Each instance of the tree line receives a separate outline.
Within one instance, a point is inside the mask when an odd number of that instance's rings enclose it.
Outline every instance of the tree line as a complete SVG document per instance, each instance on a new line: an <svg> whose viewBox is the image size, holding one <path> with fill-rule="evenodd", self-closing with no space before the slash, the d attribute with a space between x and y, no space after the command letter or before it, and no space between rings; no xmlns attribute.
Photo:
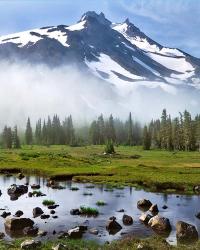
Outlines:
<svg viewBox="0 0 200 250"><path fill-rule="evenodd" d="M153 149L176 150L184 150L189 151L196 150L200 150L200 115L198 115L193 119L191 115L187 110L177 116L173 120L164 108L160 119L154 120L143 126L137 121L132 118L132 114L130 112L126 121L123 121L118 118L114 118L112 114L106 119L102 114L88 125L77 127L79 126L74 127L73 120L71 115L61 121L58 115L55 115L44 120L40 118L32 128L32 126L30 118L27 119L26 128L19 137L17 126L13 128L6 126L4 128L1 135L1 145L5 148L20 148L21 142L23 140L23 144L32 145L32 144L49 146L50 145L64 145L77 146L93 144L94 145L103 145L110 141L115 145L124 145L131 146L140 145L146 150Z"/></svg>

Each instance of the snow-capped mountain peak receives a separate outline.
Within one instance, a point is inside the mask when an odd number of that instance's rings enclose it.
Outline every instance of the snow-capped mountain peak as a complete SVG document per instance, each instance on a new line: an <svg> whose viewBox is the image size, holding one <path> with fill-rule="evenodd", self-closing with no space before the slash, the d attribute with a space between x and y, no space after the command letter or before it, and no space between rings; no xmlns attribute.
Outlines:
<svg viewBox="0 0 200 250"><path fill-rule="evenodd" d="M138 86L143 86L151 88L155 88L159 87L167 91L172 92L179 87L194 87L199 88L200 82L200 59L194 57L177 49L165 47L153 40L145 34L138 28L127 18L124 22L116 24L108 20L103 13L98 14L93 11L87 11L77 23L69 26L63 25L44 27L17 33L0 37L0 59L10 59L27 60L33 63L44 63L55 67L62 64L70 64L74 62L83 69L104 81L121 88L134 88Z"/></svg>

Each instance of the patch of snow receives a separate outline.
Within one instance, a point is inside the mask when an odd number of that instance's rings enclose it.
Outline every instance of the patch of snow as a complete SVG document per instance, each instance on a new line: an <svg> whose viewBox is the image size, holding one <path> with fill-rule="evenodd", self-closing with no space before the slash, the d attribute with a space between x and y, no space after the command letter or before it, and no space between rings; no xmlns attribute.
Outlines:
<svg viewBox="0 0 200 250"><path fill-rule="evenodd" d="M85 20L83 21L76 23L78 24L72 25L66 28L67 30L74 31L81 30L85 28L85 25L86 21Z"/></svg>
<svg viewBox="0 0 200 250"><path fill-rule="evenodd" d="M183 73L191 71L194 71L195 69L190 63L186 61L185 57L176 58L172 57L168 57L152 53L147 53L149 57L153 59L155 61L167 68L171 70L177 71L178 72Z"/></svg>
<svg viewBox="0 0 200 250"><path fill-rule="evenodd" d="M70 46L67 43L67 37L65 32L62 32L58 30L52 32L48 32L48 30L55 28L57 27L52 27L52 28L28 30L28 31L17 33L10 35L0 37L0 44L2 44L10 42L17 44L19 44L18 47L23 47L29 43L29 42L34 44L40 40L44 38L38 36L42 35L40 36L44 35L48 37L48 38L55 39L63 45L63 46L68 47ZM34 35L34 33L36 33L39 35Z"/></svg>
<svg viewBox="0 0 200 250"><path fill-rule="evenodd" d="M138 63L145 68L150 71L157 76L160 76L160 73L153 69L149 66L139 59L133 56L132 55L133 60Z"/></svg>

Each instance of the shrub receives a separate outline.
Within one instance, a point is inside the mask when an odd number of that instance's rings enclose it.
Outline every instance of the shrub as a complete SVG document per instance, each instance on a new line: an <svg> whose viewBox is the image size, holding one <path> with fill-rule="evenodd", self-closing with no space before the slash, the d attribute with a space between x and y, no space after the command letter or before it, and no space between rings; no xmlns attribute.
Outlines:
<svg viewBox="0 0 200 250"><path fill-rule="evenodd" d="M80 209L80 211L82 215L97 216L99 213L98 209L94 208L81 206Z"/></svg>
<svg viewBox="0 0 200 250"><path fill-rule="evenodd" d="M105 153L108 154L114 154L115 152L114 145L112 140L108 140L106 143L105 149Z"/></svg>
<svg viewBox="0 0 200 250"><path fill-rule="evenodd" d="M97 201L96 204L98 206L103 206L107 205L106 202L102 201Z"/></svg>
<svg viewBox="0 0 200 250"><path fill-rule="evenodd" d="M77 187L71 187L71 191L78 191L80 189Z"/></svg>
<svg viewBox="0 0 200 250"><path fill-rule="evenodd" d="M43 200L42 204L45 206L48 206L56 204L55 203L55 201L51 200Z"/></svg>

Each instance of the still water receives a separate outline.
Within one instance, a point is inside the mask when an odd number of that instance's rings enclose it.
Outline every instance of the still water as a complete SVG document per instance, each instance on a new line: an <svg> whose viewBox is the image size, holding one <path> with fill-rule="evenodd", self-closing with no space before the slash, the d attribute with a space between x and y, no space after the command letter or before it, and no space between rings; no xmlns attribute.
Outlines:
<svg viewBox="0 0 200 250"><path fill-rule="evenodd" d="M175 225L178 220L182 220L195 225L200 233L200 220L195 217L195 213L200 212L200 196L174 195L147 192L143 190L137 190L133 188L127 187L123 189L116 189L110 190L104 185L94 185L94 188L89 188L87 183L74 183L70 181L58 182L66 189L58 190L47 187L47 180L42 177L26 177L21 180L13 176L9 177L4 176L0 176L0 188L2 192L0 199L0 209L4 209L14 215L17 210L22 210L24 213L23 217L31 218L40 229L48 232L47 236L42 238L46 239L56 237L53 233L54 229L58 233L72 228L76 226L84 224L91 228L96 228L100 231L98 235L93 235L86 231L82 238L95 240L101 242L110 241L124 237L124 235L130 234L136 237L145 237L154 234L152 230L141 223L139 219L142 212L137 208L137 201L144 198L149 199L153 204L157 204L159 209L159 214L169 219L172 226L172 230L167 240L172 244L176 243ZM38 184L42 187L38 190L47 195L44 197L28 197L28 193L19 197L18 200L12 201L7 193L7 189L13 184L24 184L27 182L29 183L29 191L33 191L30 186L33 184ZM41 207L45 214L50 214L50 210L42 204L44 199L50 199L60 206L55 209L58 218L54 219L51 214L49 219L43 220L39 217L33 219L32 210L36 207ZM78 208L81 206L88 206L98 208L100 214L96 217L90 217L74 216L70 215L70 210L74 208ZM114 235L110 235L106 230L106 223L111 216L115 216L122 227L121 231ZM125 214L132 216L134 221L133 225L129 226L123 225L122 218L124 213L116 212L121 209L125 209ZM4 224L4 218L0 217L0 231L5 233ZM99 207L95 203L100 200L106 202L108 205ZM79 187L78 191L72 191L70 187ZM166 204L168 208L165 210L161 208ZM85 193L92 193L92 195L82 195ZM7 239L11 239L9 235L5 234ZM2 210L0 214L4 211Z"/></svg>

